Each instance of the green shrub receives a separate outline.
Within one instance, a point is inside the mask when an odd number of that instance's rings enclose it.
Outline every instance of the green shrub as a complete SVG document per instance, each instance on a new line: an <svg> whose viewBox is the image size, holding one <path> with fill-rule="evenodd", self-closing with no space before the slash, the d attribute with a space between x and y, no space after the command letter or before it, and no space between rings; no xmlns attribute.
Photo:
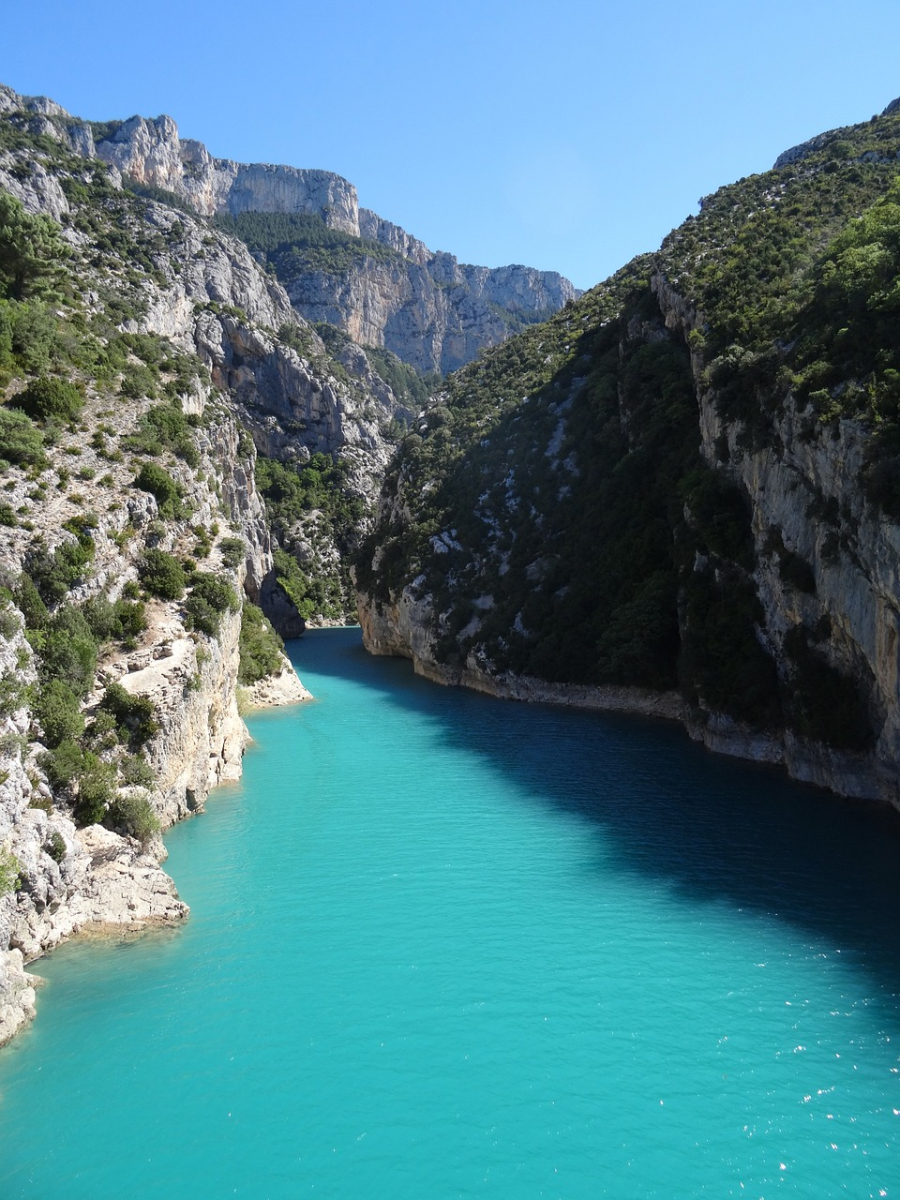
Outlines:
<svg viewBox="0 0 900 1200"><path fill-rule="evenodd" d="M70 685L58 679L51 679L40 685L33 709L35 718L43 731L43 740L46 745L52 748L58 747L64 741L77 739L84 732L84 718L81 712L78 698Z"/></svg>
<svg viewBox="0 0 900 1200"><path fill-rule="evenodd" d="M82 607L82 611L95 638L101 641L109 639L123 640L138 637L147 628L146 607L143 602L134 602L123 599L112 602L103 594L88 600Z"/></svg>
<svg viewBox="0 0 900 1200"><path fill-rule="evenodd" d="M0 847L0 896L8 894L17 890L21 882L21 866L17 858L6 848Z"/></svg>
<svg viewBox="0 0 900 1200"><path fill-rule="evenodd" d="M92 687L97 661L97 642L81 609L68 603L59 609L49 621L39 651L42 678L59 680L66 683L77 696L84 697Z"/></svg>
<svg viewBox="0 0 900 1200"><path fill-rule="evenodd" d="M119 793L111 804L107 816L107 823L115 829L126 833L136 838L145 845L160 828L159 820L151 805L147 795L138 793L126 794Z"/></svg>
<svg viewBox="0 0 900 1200"><path fill-rule="evenodd" d="M78 782L78 793L74 809L74 816L77 823L82 826L101 823L115 797L115 768L110 764L97 760L88 767Z"/></svg>
<svg viewBox="0 0 900 1200"><path fill-rule="evenodd" d="M67 852L66 841L58 830L54 830L50 837L49 841L45 848L50 857L54 859L57 864L61 863Z"/></svg>
<svg viewBox="0 0 900 1200"><path fill-rule="evenodd" d="M85 731L85 738L93 748L99 751L112 749L120 743L116 719L111 712L99 709Z"/></svg>
<svg viewBox="0 0 900 1200"><path fill-rule="evenodd" d="M138 755L128 755L121 762L119 766L121 782L127 786L134 786L149 787L154 781L154 773L147 760Z"/></svg>
<svg viewBox="0 0 900 1200"><path fill-rule="evenodd" d="M22 753L27 747L27 738L16 733L10 732L0 735L0 756L20 758Z"/></svg>
<svg viewBox="0 0 900 1200"><path fill-rule="evenodd" d="M157 394L157 387L158 373L143 363L126 362L123 367L123 376L121 384L121 394L129 399L154 398Z"/></svg>
<svg viewBox="0 0 900 1200"><path fill-rule="evenodd" d="M13 373L37 374L47 372L53 365L62 365L66 357L63 340L60 336L58 319L42 302L34 300L20 303L0 300L0 369L8 369Z"/></svg>
<svg viewBox="0 0 900 1200"><path fill-rule="evenodd" d="M28 573L23 572L16 583L14 595L17 606L23 614L25 621L26 628L30 630L40 630L49 622L49 614L47 608L34 582Z"/></svg>
<svg viewBox="0 0 900 1200"><path fill-rule="evenodd" d="M201 459L192 439L190 419L184 414L178 401L155 406L142 416L135 432L123 441L125 447L135 452L159 456L164 450L170 450L195 469Z"/></svg>
<svg viewBox="0 0 900 1200"><path fill-rule="evenodd" d="M131 601L124 599L119 599L114 604L114 613L116 624L114 631L114 636L124 639L131 639L136 638L147 629L146 605L141 601Z"/></svg>
<svg viewBox="0 0 900 1200"><path fill-rule="evenodd" d="M338 618L342 616L344 609L339 580L305 573L294 557L277 546L273 555L277 580L304 620L309 620L319 614L329 617Z"/></svg>
<svg viewBox="0 0 900 1200"><path fill-rule="evenodd" d="M28 296L52 292L60 276L60 265L72 252L61 236L60 226L48 217L29 213L21 202L4 190L0 195L0 288L13 300L22 300Z"/></svg>
<svg viewBox="0 0 900 1200"><path fill-rule="evenodd" d="M42 599L48 605L58 604L76 582L83 581L87 576L86 568L94 556L94 543L88 535L74 542L63 542L51 554L40 540L36 543L26 557L26 569Z"/></svg>
<svg viewBox="0 0 900 1200"><path fill-rule="evenodd" d="M238 537L227 537L220 540L218 544L218 548L221 554L223 564L228 568L235 569L244 561L247 549L244 540Z"/></svg>
<svg viewBox="0 0 900 1200"><path fill-rule="evenodd" d="M154 463L144 463L134 481L134 486L153 495L156 499L161 514L167 516L175 515L178 510L182 494L181 487L165 469Z"/></svg>
<svg viewBox="0 0 900 1200"><path fill-rule="evenodd" d="M22 465L45 466L47 461L43 448L44 440L42 434L34 425L30 417L23 412L0 408L0 458L10 463Z"/></svg>
<svg viewBox="0 0 900 1200"><path fill-rule="evenodd" d="M138 747L142 745L158 731L159 725L155 718L155 710L151 700L144 696L132 696L121 684L113 683L108 685L99 706L100 710L109 713L114 717L119 732L123 738L128 738L133 746Z"/></svg>
<svg viewBox="0 0 900 1200"><path fill-rule="evenodd" d="M0 608L0 635L8 640L14 637L20 631L21 627L18 615L12 605Z"/></svg>
<svg viewBox="0 0 900 1200"><path fill-rule="evenodd" d="M240 653L239 682L247 686L280 670L283 664L283 643L259 607L246 600L243 604L239 647Z"/></svg>
<svg viewBox="0 0 900 1200"><path fill-rule="evenodd" d="M38 761L39 765L46 775L53 789L65 788L81 777L90 764L89 759L96 759L87 753L80 744L71 739L66 739L58 744L55 748L40 755Z"/></svg>
<svg viewBox="0 0 900 1200"><path fill-rule="evenodd" d="M231 584L226 580L208 573L196 572L191 579L191 592L184 605L187 617L187 624L190 629L215 637L218 633L223 615L226 611L235 612L240 608L240 600Z"/></svg>
<svg viewBox="0 0 900 1200"><path fill-rule="evenodd" d="M183 596L186 584L185 572L177 559L165 552L157 549L148 549L145 553L143 559L138 568L139 575L141 582L148 593L161 599L178 600Z"/></svg>
<svg viewBox="0 0 900 1200"><path fill-rule="evenodd" d="M20 409L33 419L45 422L50 420L71 421L77 417L84 405L84 397L75 385L59 378L42 376L34 380L21 392L14 396L10 402L11 407Z"/></svg>
<svg viewBox="0 0 900 1200"><path fill-rule="evenodd" d="M28 694L14 672L6 671L0 678L0 716L5 717L11 715L25 704Z"/></svg>

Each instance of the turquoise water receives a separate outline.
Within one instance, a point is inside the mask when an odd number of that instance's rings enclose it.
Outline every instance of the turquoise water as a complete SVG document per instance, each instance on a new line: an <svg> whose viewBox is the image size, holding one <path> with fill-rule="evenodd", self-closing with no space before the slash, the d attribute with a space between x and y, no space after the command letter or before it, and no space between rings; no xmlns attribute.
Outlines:
<svg viewBox="0 0 900 1200"><path fill-rule="evenodd" d="M169 867L193 913L183 930L130 941L68 945L37 968L49 979L33 1029L0 1054L0 1198L241 1197L434 1198L900 1197L900 823L894 814L789 784L776 773L709 756L668 725L508 704L419 682L407 663L366 657L356 630L311 633L292 649L299 671L318 698L315 704L256 716L243 783L215 793L204 815L169 832Z"/></svg>

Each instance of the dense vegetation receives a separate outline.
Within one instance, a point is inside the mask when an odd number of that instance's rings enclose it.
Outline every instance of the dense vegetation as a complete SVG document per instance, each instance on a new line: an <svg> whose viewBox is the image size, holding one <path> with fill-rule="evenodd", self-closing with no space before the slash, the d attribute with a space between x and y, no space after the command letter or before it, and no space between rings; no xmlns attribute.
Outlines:
<svg viewBox="0 0 900 1200"><path fill-rule="evenodd" d="M250 685L280 670L283 662L283 642L259 607L246 600L243 604L239 648L240 654L239 683Z"/></svg>
<svg viewBox="0 0 900 1200"><path fill-rule="evenodd" d="M900 516L900 369L894 326L900 301L900 186L896 182L900 121L894 114L820 140L779 168L722 189L667 239L659 253L640 259L539 327L531 328L452 376L403 443L386 481L386 496L395 499L358 558L359 584L380 601L406 587L431 600L437 656L449 665L473 659L493 671L509 670L557 681L678 688L698 710L725 712L764 727L788 724L803 735L857 750L873 738L864 687L835 665L826 625L799 626L773 641L756 589L763 558L774 564L783 587L814 598L817 580L811 566L773 531L760 543L750 535L750 505L727 458L771 447L783 454L778 423L790 403L801 413L800 438L829 438L848 417L870 435L863 483L872 502L892 517ZM715 469L699 457L698 397L708 392L735 439L719 439ZM833 554L853 553L848 513L814 494L809 507L834 524ZM683 328L667 328L659 295L671 287L681 299Z"/></svg>
<svg viewBox="0 0 900 1200"><path fill-rule="evenodd" d="M365 511L363 501L348 485L349 466L343 459L315 452L306 463L287 464L259 455L256 464L256 484L265 500L272 533L276 542L275 565L278 580L305 620L318 616L339 620L352 615L355 609L347 566L350 551L356 544L356 531ZM317 547L334 545L340 557L332 561L325 558Z"/></svg>
<svg viewBox="0 0 900 1200"><path fill-rule="evenodd" d="M340 275L367 258L383 261L397 260L401 257L390 248L377 241L356 237L343 231L329 227L319 214L312 213L269 213L248 211L237 215L219 214L213 219L217 227L243 240L250 249L271 265L279 280L287 286L301 274L316 270Z"/></svg>
<svg viewBox="0 0 900 1200"><path fill-rule="evenodd" d="M608 285L537 331L507 343L449 380L449 389L404 443L390 483L417 497L414 524L377 532L361 557L359 582L382 595L417 577L419 591L433 595L439 615L439 650L448 662L474 652L493 667L565 682L700 688L726 659L748 676L742 687L729 689L728 706L744 715L759 716L757 673L768 671L752 631L752 614L723 628L723 644L691 659L682 653L678 614L679 586L696 548L732 550L748 543L747 511L724 482L724 504L699 456L694 390L686 346L664 336L628 339L628 326L636 320L662 334L661 314L650 290L646 260L639 260ZM382 550L378 573L372 572L370 553L377 540ZM691 526L683 515L688 498L697 510Z"/></svg>

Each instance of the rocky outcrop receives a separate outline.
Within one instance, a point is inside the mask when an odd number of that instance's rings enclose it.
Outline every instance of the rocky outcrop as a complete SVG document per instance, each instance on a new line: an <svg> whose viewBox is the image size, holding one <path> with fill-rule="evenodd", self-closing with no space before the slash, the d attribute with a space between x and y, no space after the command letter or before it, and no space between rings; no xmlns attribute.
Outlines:
<svg viewBox="0 0 900 1200"><path fill-rule="evenodd" d="M363 594L359 595L359 616L365 648L374 655L410 658L416 674L444 686L462 686L497 698L611 712L621 712L686 721L689 708L676 692L656 692L642 688L559 684L510 672L495 673L474 655L454 665L438 662L435 654L434 611L430 599L416 600L407 588L395 603L384 605Z"/></svg>
<svg viewBox="0 0 900 1200"><path fill-rule="evenodd" d="M210 156L201 142L181 141L175 121L165 116L152 120L136 117L98 129L92 152L126 177L171 191L206 216L222 212L312 213L330 228L389 247L395 255L387 261L367 255L362 241L357 262L345 271L308 270L286 281L291 300L299 314L313 322L324 321L344 329L359 344L386 347L422 372L446 373L471 360L484 347L500 343L520 324L545 319L578 294L570 282L554 272L543 272L519 265L494 269L459 264L451 254L431 252L421 241L367 209L360 209L354 186L335 174L262 164L244 165Z"/></svg>
<svg viewBox="0 0 900 1200"><path fill-rule="evenodd" d="M118 297L126 332L165 336L163 353L196 355L182 391L168 394L191 419L189 454L156 456L180 492L178 503L165 513L152 493L133 486L139 466L127 444L146 412L167 400L149 380L144 393L81 379L87 401L80 420L49 453L49 469L30 478L23 470L6 468L4 502L29 518L6 520L0 546L0 567L7 587L39 540L47 552L90 538L90 564L73 583L67 598L76 604L101 595L114 602L137 580L139 560L149 547L187 558L202 552L201 567L278 612L283 629L299 634L304 623L274 580L272 548L265 510L254 482L255 447L236 419L245 404L293 412L297 372L311 393L322 375L276 338L275 329L303 327L282 288L262 271L242 244L209 229L201 220L154 202L133 203L114 189L103 196L130 247L149 247L144 273L108 254L94 261L89 237L62 182L92 180L71 157L33 156L27 151L0 154L0 185L19 196L29 211L64 217L83 295L70 304L84 322ZM119 933L183 921L188 911L162 867L166 849L156 835L143 842L101 826L75 827L72 789L50 787L43 762L28 694L16 690L36 682L35 658L14 607L0 602L0 674L9 690L0 719L0 938L0 1044L34 1015L34 981L23 966L77 933ZM156 729L142 750L153 777L145 796L161 828L200 810L213 786L238 777L247 733L236 706L241 611L222 611L216 635L193 630L180 601L149 600L146 630L129 645L108 645L101 654L95 687L83 704L89 720L110 683L151 702ZM0 89L0 108L24 129L89 155L91 132L48 101L26 101ZM344 435L354 439L354 413L369 401L352 398L350 386L336 380L323 401L321 424L336 440L318 434L315 444L337 450ZM308 696L285 658L273 681L258 685L254 699L259 704L292 703ZM327 360L320 340L309 330L310 350ZM96 749L111 766L122 747ZM132 358L129 370L141 373L140 360ZM227 557L218 542L232 543Z"/></svg>
<svg viewBox="0 0 900 1200"><path fill-rule="evenodd" d="M499 344L520 326L547 318L579 293L559 274L518 266L491 269L460 264L451 254L433 253L400 230L379 219L370 225L390 247L405 246L414 258L381 259L361 254L358 264L339 274L319 270L304 272L286 283L293 307L311 322L325 321L345 329L355 341L365 345L384 346L423 373L447 373L474 359L482 348Z"/></svg>
<svg viewBox="0 0 900 1200"><path fill-rule="evenodd" d="M162 867L166 851L158 836L145 843L98 826L76 829L65 797L54 796L41 765L41 744L24 745L33 721L23 692L22 705L0 722L0 863L12 862L19 877L15 891L0 898L0 1044L35 1014L32 979L22 968L73 934L121 933L182 921L189 911ZM97 689L85 702L90 714L110 682L150 701L158 728L143 752L155 778L147 797L162 828L201 810L210 791L219 783L240 777L242 752L248 737L236 705L240 611L224 613L215 638L188 631L179 602L151 601L147 629L133 650L110 649L101 660ZM230 572L238 592L244 579L264 581L271 572L271 552L262 506L253 484L252 443L242 449L235 420L222 417L197 433L200 472L182 468L181 480L194 524L229 519L246 545L246 559L229 569L214 550L207 565L221 574ZM101 592L114 598L135 575L142 542L128 537L127 530L156 528L156 544L177 551L192 534L188 523L163 525L153 496L138 492L130 504L121 506L107 489L85 479L81 484L91 496L72 501L52 495L43 511L33 507L32 517L50 548L73 536L60 528L70 510L77 512L88 497L102 515L94 529L93 572L75 592L80 600ZM28 685L36 679L33 655L14 610L7 607L0 645L0 675ZM258 685L257 704L290 704L309 697L287 660L269 686ZM10 531L0 550L0 564L18 571L30 530L19 528ZM120 475L118 495L129 496L128 469L107 461L105 467Z"/></svg>
<svg viewBox="0 0 900 1200"><path fill-rule="evenodd" d="M451 371L474 358L482 348L498 344L522 325L543 320L580 293L560 274L514 265L496 269L460 264L453 255L429 250L419 239L359 205L355 186L334 173L267 164L242 164L213 157L200 142L181 138L176 123L167 116L90 124L73 117L47 98L19 96L9 88L0 87L0 112L32 133L51 137L84 159L99 158L109 166L114 178L169 191L203 217L246 212L303 213L320 218L327 227L360 240L352 266L338 270L307 269L285 280L295 310L307 320L337 325L362 345L384 346L423 373ZM203 224L187 224L181 262L180 296L162 298L151 315L153 327L173 334L185 324L184 304L215 302L240 306L251 319L277 329L286 316L269 284L269 301L261 305L253 293L268 282L265 275L247 269L248 254L220 253L222 242ZM2 184L34 209L61 219L69 210L68 200L55 177L37 167L26 185L14 175ZM367 253L367 242L391 249L388 259Z"/></svg>
<svg viewBox="0 0 900 1200"><path fill-rule="evenodd" d="M309 269L285 279L295 310L309 321L335 324L362 345L384 346L421 372L446 373L473 359L483 347L496 345L522 325L545 319L579 294L562 275L517 265L495 269L460 264L453 255L429 250L420 240L359 204L355 186L334 173L268 164L243 164L213 157L201 142L181 138L176 123L168 116L89 124L74 118L46 98L21 97L7 88L0 89L0 112L19 115L32 132L48 134L85 158L100 158L120 178L171 192L204 218L223 212L305 213L320 218L327 227L360 240L352 266L336 271ZM218 254L209 252L209 231L201 225L199 236L187 236L184 292L193 301L202 289L210 300L239 305L254 319L278 328L279 320L266 320L252 303L244 303L247 279L226 280L217 275ZM64 194L50 176L29 186L41 189L40 209L59 219L69 208ZM178 306L164 302L155 324L179 324ZM393 253L387 260L367 254L366 241L388 247ZM18 182L12 180L9 189L19 196Z"/></svg>
<svg viewBox="0 0 900 1200"><path fill-rule="evenodd" d="M243 707L247 710L292 704L311 699L312 695L302 684L292 667L288 665L278 673L268 676L254 684L243 689L242 694Z"/></svg>
<svg viewBox="0 0 900 1200"><path fill-rule="evenodd" d="M792 165L801 162L830 144L840 139L847 131L843 129L837 129L820 134L781 153L775 160L774 167L776 169ZM900 109L900 98L896 98L885 107L881 114L883 116L895 115ZM871 151L867 154L863 155L860 161L872 161L876 154Z"/></svg>
<svg viewBox="0 0 900 1200"><path fill-rule="evenodd" d="M785 730L772 750L772 739L761 739L760 758L784 762L792 776L850 796L883 798L900 805L900 528L874 508L859 485L866 457L867 434L856 421L841 419L833 429L803 418L791 394L774 421L767 446L750 450L740 441L740 428L722 420L716 397L695 362L702 452L711 466L730 472L749 497L757 566L753 579L765 614L761 633L783 676L791 670L784 644L787 632L798 627L828 630L816 649L842 674L863 684L879 735L871 753L845 753L811 743ZM662 277L653 282L668 327L686 338L704 322ZM776 529L786 549L811 569L811 587L801 590L782 579L769 538ZM695 724L692 733L714 748L727 751L732 738L740 744L747 736L719 720ZM727 446L728 466L720 459Z"/></svg>
<svg viewBox="0 0 900 1200"><path fill-rule="evenodd" d="M99 158L135 182L163 188L187 201L200 215L211 216L219 212L239 213L249 211L316 214L329 226L359 237L359 212L355 187L339 176L329 172L263 164L244 164L212 157L201 142L181 139L175 122L166 115L150 120L136 115L125 121L82 127L86 156Z"/></svg>

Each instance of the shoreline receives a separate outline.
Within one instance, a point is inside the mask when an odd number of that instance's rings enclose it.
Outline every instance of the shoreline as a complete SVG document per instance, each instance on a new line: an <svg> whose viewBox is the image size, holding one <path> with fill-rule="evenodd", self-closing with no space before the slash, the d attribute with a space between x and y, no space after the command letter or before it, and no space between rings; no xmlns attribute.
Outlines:
<svg viewBox="0 0 900 1200"><path fill-rule="evenodd" d="M625 686L552 683L537 678L506 673L497 677L470 663L448 668L426 657L430 646L427 634L412 625L408 640L384 610L378 614L360 597L360 622L365 650L375 656L402 657L411 660L416 674L442 686L462 687L501 699L660 718L680 723L691 740L701 743L711 752L756 763L783 767L789 778L826 789L844 798L883 803L900 812L900 776L869 754L842 751L801 738L788 729L769 732L754 728L722 713L695 711L680 694ZM411 616L400 606L394 606L394 615Z"/></svg>
<svg viewBox="0 0 900 1200"><path fill-rule="evenodd" d="M243 772L243 750L252 739L238 707L235 689L233 714L227 714L221 729L220 764L201 795L196 795L192 806L166 806L164 789L160 789L158 805L163 828L143 844L133 837L118 834L98 824L76 829L70 818L63 818L68 829L65 865L68 887L65 899L30 916L16 899L16 936L0 954L0 1052L36 1018L36 993L43 984L43 978L27 969L63 944L77 939L112 940L127 939L163 929L177 929L190 916L189 906L181 900L174 880L161 866L169 856L163 840L164 831L202 812L209 796L222 784L237 782ZM313 699L285 654L282 669L254 685L248 712L308 702ZM36 822L46 816L40 809L33 809ZM174 759L167 766L179 766Z"/></svg>

